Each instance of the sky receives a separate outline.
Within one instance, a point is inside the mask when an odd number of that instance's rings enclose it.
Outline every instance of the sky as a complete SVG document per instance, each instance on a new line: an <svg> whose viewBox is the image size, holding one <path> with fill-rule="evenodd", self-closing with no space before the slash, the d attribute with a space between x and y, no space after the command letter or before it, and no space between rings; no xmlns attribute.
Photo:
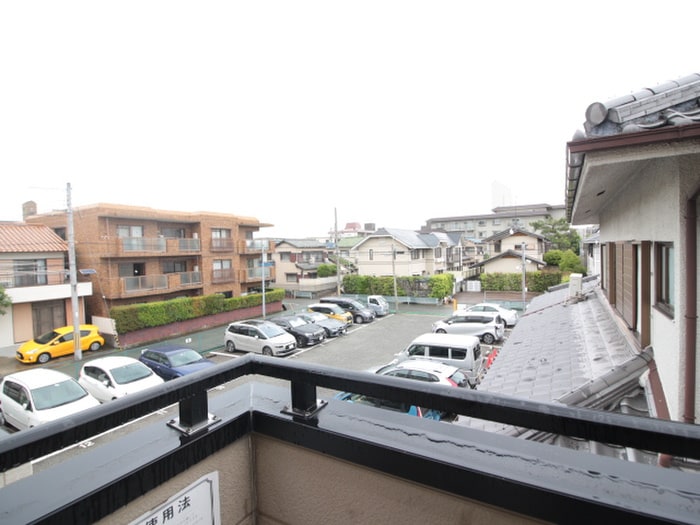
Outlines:
<svg viewBox="0 0 700 525"><path fill-rule="evenodd" d="M700 2L667 0L661 4L645 0L604 2L504 1L487 2L386 0L322 1L57 1L0 2L0 163L3 203L0 220L21 220L22 203L33 199L41 213L72 206L102 203L147 206L161 210L221 212L250 217L275 226L261 230L259 237L322 237L352 221L387 228L418 229L432 218L488 213L496 206L543 203L564 205L565 145L583 125L587 106L700 72L697 33L690 22L700 19Z"/></svg>

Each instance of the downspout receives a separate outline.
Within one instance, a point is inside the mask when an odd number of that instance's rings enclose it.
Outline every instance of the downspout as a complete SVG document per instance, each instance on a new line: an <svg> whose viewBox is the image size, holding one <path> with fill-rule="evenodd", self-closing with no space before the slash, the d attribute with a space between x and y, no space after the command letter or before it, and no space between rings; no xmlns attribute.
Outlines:
<svg viewBox="0 0 700 525"><path fill-rule="evenodd" d="M685 363L684 380L683 422L693 424L695 420L696 377L697 355L696 347L697 343L697 303L698 297L697 280L697 200L700 190L699 188L686 203L685 238L686 269L687 281L685 289L685 320L684 359Z"/></svg>

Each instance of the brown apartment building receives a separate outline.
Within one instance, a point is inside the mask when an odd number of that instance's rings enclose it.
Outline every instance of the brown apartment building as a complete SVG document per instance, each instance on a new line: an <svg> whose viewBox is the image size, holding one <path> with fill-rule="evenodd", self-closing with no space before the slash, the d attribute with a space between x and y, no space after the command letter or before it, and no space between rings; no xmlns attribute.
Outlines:
<svg viewBox="0 0 700 525"><path fill-rule="evenodd" d="M86 299L87 316L108 317L110 308L121 305L219 293L230 297L261 290L264 270L266 283L274 279L274 268L262 265L262 253L267 251L266 241L253 240L253 234L269 224L263 224L254 218L218 213L165 211L144 207L110 204L96 204L72 208L74 241L79 281L92 281L94 294ZM24 216L26 223L39 223L50 227L63 239L69 240L69 213L64 210L37 214L34 203L26 203Z"/></svg>

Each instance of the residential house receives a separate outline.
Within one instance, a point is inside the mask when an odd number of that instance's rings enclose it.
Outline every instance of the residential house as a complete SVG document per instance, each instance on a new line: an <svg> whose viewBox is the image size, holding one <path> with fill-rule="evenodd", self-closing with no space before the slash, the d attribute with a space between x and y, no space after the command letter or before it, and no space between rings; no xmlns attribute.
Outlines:
<svg viewBox="0 0 700 525"><path fill-rule="evenodd" d="M541 270L546 264L543 260L543 255L549 248L550 244L546 238L538 234L519 228L510 228L484 239L482 244L485 254L481 261L471 265L472 269L478 270L478 273L521 273L524 265L526 273Z"/></svg>
<svg viewBox="0 0 700 525"><path fill-rule="evenodd" d="M0 346L7 346L26 341L60 326L73 325L72 287L69 272L69 245L49 227L38 224L11 223L0 223L0 284L13 304L0 318ZM76 283L75 293L79 303L77 308L80 323L86 321L84 298L92 296L92 284L88 282Z"/></svg>
<svg viewBox="0 0 700 525"><path fill-rule="evenodd" d="M482 214L434 218L428 219L422 231L442 230L448 232L462 232L465 237L480 240L496 235L505 229L514 228L533 231L532 223L538 221L555 220L565 217L565 205L534 204L530 205L504 206L493 208L492 214Z"/></svg>
<svg viewBox="0 0 700 525"><path fill-rule="evenodd" d="M78 268L88 270L82 280L91 280L95 286L95 294L86 299L88 315L108 317L110 309L115 306L170 299L176 297L219 294L229 297L260 290L263 285L263 274L266 281L274 282L274 267L263 266L262 253L269 249L266 243L252 239L261 227L270 226L252 218L226 214L202 212L195 213L157 210L152 208L111 204L96 204L72 209L76 256ZM62 239L67 239L68 213L64 211L35 214L36 206L29 208L24 220L31 224L43 224L53 229Z"/></svg>
<svg viewBox="0 0 700 525"><path fill-rule="evenodd" d="M357 261L358 275L383 276L427 276L451 271L459 267L461 260L461 244L449 235L442 232L423 233L410 230L382 228L371 235L360 240L352 249Z"/></svg>
<svg viewBox="0 0 700 525"><path fill-rule="evenodd" d="M286 289L291 295L298 296L304 295L309 297L337 288L337 277L318 278L317 270L321 264L334 264L329 259L329 252L333 247L314 239L281 239L274 242L274 248L271 255L275 268L276 279L274 283L274 287Z"/></svg>
<svg viewBox="0 0 700 525"><path fill-rule="evenodd" d="M691 423L696 422L700 409L700 391L697 387L699 368L697 355L698 339L698 203L700 192L700 74L695 74L606 102L595 102L588 107L584 126L567 145L567 217L573 225L599 224L601 290L615 317L631 335L638 352L649 348L653 356L652 367L658 370L658 381L652 384L651 394L659 405L659 416Z"/></svg>

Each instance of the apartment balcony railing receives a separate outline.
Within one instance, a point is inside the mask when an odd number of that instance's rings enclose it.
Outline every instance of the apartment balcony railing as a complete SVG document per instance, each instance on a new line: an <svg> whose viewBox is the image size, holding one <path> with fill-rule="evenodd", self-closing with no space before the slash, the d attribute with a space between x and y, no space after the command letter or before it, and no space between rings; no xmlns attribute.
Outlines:
<svg viewBox="0 0 700 525"><path fill-rule="evenodd" d="M206 471L216 471L222 485L219 510L223 523L255 522L259 519L284 523L371 522L417 523L464 520L473 523L696 523L700 512L700 479L697 473L661 468L410 416L383 409L331 399L319 399L317 388L347 391L531 429L693 459L700 459L700 426L515 399L474 390L452 388L262 356L247 355L196 373L0 440L0 469L7 483L0 491L0 520L10 523L96 523L132 523L181 491L183 482L194 483ZM50 465L33 472L31 465L52 453ZM157 414L173 403L178 405L178 417ZM267 376L265 382L235 381L245 376ZM208 498L192 515L210 510ZM269 377L289 386L287 390L270 384ZM211 492L219 502L219 490Z"/></svg>
<svg viewBox="0 0 700 525"><path fill-rule="evenodd" d="M270 251L270 244L268 240L255 240L247 239L241 243L239 251L245 254L262 253L263 251L268 252Z"/></svg>
<svg viewBox="0 0 700 525"><path fill-rule="evenodd" d="M60 271L48 272L44 271L42 272L4 272L0 273L0 286L6 289L11 288L28 287L54 285L68 283L68 271Z"/></svg>
<svg viewBox="0 0 700 525"><path fill-rule="evenodd" d="M241 270L241 282L262 282L264 276L265 280L270 280L272 275L272 267L255 267L253 268L248 268L244 270Z"/></svg>
<svg viewBox="0 0 700 525"><path fill-rule="evenodd" d="M169 289L168 276L164 274L155 274L153 275L148 275L128 277L121 278L122 285L124 293L133 293L153 291L161 291Z"/></svg>
<svg viewBox="0 0 700 525"><path fill-rule="evenodd" d="M234 240L231 238L211 238L211 251L219 252L228 251L234 251Z"/></svg>
<svg viewBox="0 0 700 525"><path fill-rule="evenodd" d="M227 269L218 269L212 270L211 278L213 284L218 284L222 283L235 282L236 273L234 269L231 268Z"/></svg>
<svg viewBox="0 0 700 525"><path fill-rule="evenodd" d="M196 286L202 284L202 271L193 271L191 272L181 272L178 274L180 279L180 286Z"/></svg>
<svg viewBox="0 0 700 525"><path fill-rule="evenodd" d="M186 255L193 255L201 252L201 240L197 238L177 238L155 237L121 237L109 242L109 247L102 256L108 257L135 256Z"/></svg>

